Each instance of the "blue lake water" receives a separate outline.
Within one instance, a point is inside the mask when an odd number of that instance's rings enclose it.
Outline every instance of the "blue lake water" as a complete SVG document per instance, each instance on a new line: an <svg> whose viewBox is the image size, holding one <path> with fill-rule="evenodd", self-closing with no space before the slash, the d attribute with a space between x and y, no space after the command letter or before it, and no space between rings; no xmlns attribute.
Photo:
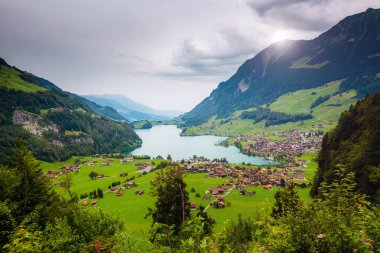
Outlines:
<svg viewBox="0 0 380 253"><path fill-rule="evenodd" d="M216 145L218 143L226 139L225 137L213 136L180 136L181 129L178 128L174 125L157 125L150 129L136 130L136 133L139 135L143 142L142 146L132 151L131 154L142 155L147 155L154 157L160 155L165 158L170 154L173 160L178 160L190 158L194 155L205 157L209 159L219 158L225 158L232 163L240 163L244 162L259 165L269 165L273 164L273 161L266 160L265 158L245 155L240 152L239 149L233 146L227 147Z"/></svg>

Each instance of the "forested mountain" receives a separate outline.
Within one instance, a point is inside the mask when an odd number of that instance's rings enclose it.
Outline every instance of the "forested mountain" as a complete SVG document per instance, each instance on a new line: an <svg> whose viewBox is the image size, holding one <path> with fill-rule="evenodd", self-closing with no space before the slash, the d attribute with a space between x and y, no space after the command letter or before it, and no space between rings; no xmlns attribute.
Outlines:
<svg viewBox="0 0 380 253"><path fill-rule="evenodd" d="M312 190L312 195L316 195L322 182L330 183L335 179L334 172L337 165L342 164L347 166L347 172L354 172L358 190L363 194L370 196L375 201L380 203L380 92L369 95L347 111L343 113L336 128L324 136L321 149L318 160L319 167L317 172Z"/></svg>
<svg viewBox="0 0 380 253"><path fill-rule="evenodd" d="M109 106L115 109L125 118L129 121L150 120L167 120L174 117L178 116L182 113L178 111L169 110L169 111L156 110L140 103L134 101L122 95L103 94L105 95L88 95L82 96L96 103L105 106Z"/></svg>
<svg viewBox="0 0 380 253"><path fill-rule="evenodd" d="M329 30L312 40L287 40L273 44L259 53L253 58L246 61L229 80L223 82L205 99L192 110L182 117L186 125L197 125L205 122L215 115L219 118L225 118L235 111L259 106L272 103L281 95L303 89L317 87L336 80L343 80L338 91L356 90L358 99L380 89L380 9L369 9L365 12L347 17Z"/></svg>
<svg viewBox="0 0 380 253"><path fill-rule="evenodd" d="M99 153L120 152L137 147L142 142L127 123L119 122L113 120L125 121L125 119L112 108L101 106L71 93L63 91L53 83L8 65L4 60L0 58L0 164L8 162L14 140L20 137L24 137L32 151L39 159L51 161L65 159L74 154L79 155L86 155Z"/></svg>

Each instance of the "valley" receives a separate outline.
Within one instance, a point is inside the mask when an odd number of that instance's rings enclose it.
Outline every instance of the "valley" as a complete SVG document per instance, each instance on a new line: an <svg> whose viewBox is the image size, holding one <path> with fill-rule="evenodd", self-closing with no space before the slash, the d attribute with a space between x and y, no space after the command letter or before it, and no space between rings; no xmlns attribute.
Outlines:
<svg viewBox="0 0 380 253"><path fill-rule="evenodd" d="M154 159L136 159L121 164L121 158L114 158L110 157L105 158L93 157L73 157L65 162L52 163L42 162L41 167L44 173L55 171L59 172L62 167L79 166L79 171L66 172L72 176L72 192L79 196L99 188L103 190L104 198L84 198L79 200L78 205L82 206L84 200L96 201L96 207L91 205L85 208L101 208L118 217L126 226L131 233L142 239L149 229L152 222L151 218L145 219L148 207L153 207L155 198L150 195L150 181L157 176L156 172L144 173L138 168L139 164L149 163L152 170L161 163L169 161ZM222 208L208 207L206 212L216 220L214 229L216 233L222 230L226 221L237 218L237 214L242 214L246 217L254 217L259 213L270 213L274 200L274 194L279 186L266 190L261 184L257 186L249 185L244 186L244 190L256 192L253 196L240 195L239 190L232 189L232 184L227 186L226 182L232 176L214 177L207 177L207 171L197 173L188 173L185 179L187 190L190 194L190 202L195 202L197 207L202 204L205 208L217 197L212 197L208 200L203 198L207 191L218 186L226 186L231 189L229 194L225 194L224 201L232 205ZM299 194L304 201L309 201L310 185L316 170L315 154L310 153L298 158L305 161L304 176L306 180L296 180L299 184L306 183L305 187L299 189ZM116 190L111 192L109 188L114 181L122 183L115 187L124 193L118 197ZM64 175L57 173L51 181L55 184L59 183ZM92 170L103 176L93 180L88 176ZM188 166L203 166L201 160L189 161ZM133 182L138 186L128 189L123 189L123 185L128 182ZM56 186L57 191L66 198L70 197L61 187ZM262 166L255 166L237 165L241 167L247 167L252 171ZM230 165L222 162L219 167L227 169ZM136 190L144 190L143 195L137 195ZM102 164L110 160L108 165Z"/></svg>
<svg viewBox="0 0 380 253"><path fill-rule="evenodd" d="M1 31L0 62L0 252L13 253L67 252L80 253L169 252L221 253L225 252L248 253L380 252L380 14L379 3L372 0L350 3L339 0L318 2L304 1L219 1L154 3L120 2L78 2L62 5L49 1L39 4L34 5L0 2ZM21 69L17 66L42 74L60 85Z"/></svg>

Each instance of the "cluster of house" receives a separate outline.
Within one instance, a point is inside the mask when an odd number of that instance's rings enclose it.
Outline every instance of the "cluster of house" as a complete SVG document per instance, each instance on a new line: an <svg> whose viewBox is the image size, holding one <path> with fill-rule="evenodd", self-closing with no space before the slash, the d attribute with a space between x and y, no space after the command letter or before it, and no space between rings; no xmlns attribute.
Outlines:
<svg viewBox="0 0 380 253"><path fill-rule="evenodd" d="M44 173L44 175L51 179L56 179L61 175L65 174L69 172L76 171L76 172L80 171L80 166L78 163L77 165L65 166L61 167L58 171L56 170L50 170Z"/></svg>
<svg viewBox="0 0 380 253"><path fill-rule="evenodd" d="M123 196L124 190L130 189L139 186L134 182L129 182L125 184L120 188L112 187L111 186L110 191L116 193L116 196ZM138 190L134 193L137 195L142 195L144 194L144 190Z"/></svg>
<svg viewBox="0 0 380 253"><path fill-rule="evenodd" d="M295 164L295 157L310 152L318 152L321 146L322 138L321 136L312 131L308 132L302 132L298 130L286 132L276 132L276 135L288 138L285 140L272 140L262 137L257 138L253 140L249 139L244 140L249 142L243 148L243 152L247 154L252 155L270 157L288 157L287 166L291 166ZM240 136L239 139L243 139Z"/></svg>
<svg viewBox="0 0 380 253"><path fill-rule="evenodd" d="M126 156L128 157L125 157L122 159L120 161L121 164L124 164L128 162L131 162L135 159L131 156Z"/></svg>
<svg viewBox="0 0 380 253"><path fill-rule="evenodd" d="M264 189L269 189L273 186L282 186L286 185L288 181L295 180L305 180L305 170L297 168L290 167L286 168L263 168L253 169L246 167L232 167L229 163L215 162L206 162L202 164L185 165L184 168L188 173L202 173L206 172L206 177L224 178L229 177L231 178L226 181L226 186L230 186L237 187L246 185L257 186L263 185ZM234 186L233 179L237 179Z"/></svg>
<svg viewBox="0 0 380 253"><path fill-rule="evenodd" d="M109 166L113 160L111 159L104 161L101 163L100 162L100 166ZM86 161L87 165L93 167L91 166L96 166L98 163L98 161L87 161L87 163Z"/></svg>
<svg viewBox="0 0 380 253"><path fill-rule="evenodd" d="M146 163L137 163L136 166L137 166L139 170L148 172L152 169L152 165L148 162L144 162Z"/></svg>

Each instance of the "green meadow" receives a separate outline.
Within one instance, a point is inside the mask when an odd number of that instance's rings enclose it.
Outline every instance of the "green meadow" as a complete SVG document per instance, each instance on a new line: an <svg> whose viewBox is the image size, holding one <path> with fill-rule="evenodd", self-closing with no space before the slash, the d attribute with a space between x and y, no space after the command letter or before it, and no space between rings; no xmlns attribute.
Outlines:
<svg viewBox="0 0 380 253"><path fill-rule="evenodd" d="M19 73L16 69L2 65L1 67L0 65L0 87L4 87L10 89L18 90L29 93L34 93L38 91L46 91L47 89L40 86L35 85L24 80L20 78Z"/></svg>
<svg viewBox="0 0 380 253"><path fill-rule="evenodd" d="M79 195L101 188L104 192L104 197L101 199L96 199L97 205L82 208L101 208L120 218L124 223L129 232L141 236L147 233L150 227L152 221L150 217L145 218L149 207L153 207L155 200L150 193L150 181L156 177L156 172L149 173L145 175L139 172L136 163L149 162L153 162L157 164L162 161L156 160L135 160L121 165L120 159L106 159L86 157L73 157L64 162L54 163L41 162L42 171L61 168L62 166L71 165L79 161L97 161L97 165L93 166L87 164L82 164L80 172L70 172L73 177L73 184L72 191ZM257 192L251 197L239 195L239 191L233 190L225 196L225 203L230 202L232 206L221 209L217 209L211 206L207 208L207 213L216 220L214 231L220 231L225 226L225 222L236 219L239 213L246 217L254 217L259 213L263 214L270 213L274 202L274 195L277 189L265 190L261 187L252 187L246 187L247 190ZM209 189L225 183L226 178L207 178L203 172L196 174L187 174L185 178L191 202L196 202L198 206L200 205L207 207L211 201L203 199L204 193ZM116 193L108 191L108 186L115 182L120 181L122 186L125 180L135 175L134 181L137 185L137 187L125 190L123 196L117 196ZM312 161L307 164L305 177L310 182L316 170L316 163ZM298 190L301 197L304 201L308 201L310 188L306 188ZM104 174L105 178L91 180L89 175L92 170L100 174ZM109 166L101 166L100 164L106 160L113 160ZM56 190L65 197L68 197L58 185ZM136 190L144 190L144 195L138 195L135 194ZM303 158L311 160L315 155L305 155ZM120 173L128 173L127 177L120 177ZM60 179L53 179L53 183L58 183ZM198 192L201 197L195 197ZM193 187L195 192L190 191ZM198 211L191 211L195 214ZM80 203L82 206L83 199Z"/></svg>
<svg viewBox="0 0 380 253"><path fill-rule="evenodd" d="M225 136L246 135L251 135L262 134L266 138L275 140L279 138L270 132L281 131L285 131L297 129L302 131L319 130L326 132L332 129L336 124L342 112L348 109L350 105L355 104L357 94L355 90L350 90L339 93L339 88L342 80L337 81L331 82L319 87L309 89L305 89L285 94L281 96L269 106L271 111L288 113L289 114L312 114L313 118L308 120L294 122L266 127L264 121L255 123L250 119L241 119L240 116L244 110L237 111L233 115L226 119L218 119L214 116L207 122L198 126L188 127L183 133L183 135L205 135L209 134ZM330 98L317 106L311 109L311 105L316 99L330 94ZM244 111L250 111L255 110L255 108L251 108Z"/></svg>
<svg viewBox="0 0 380 253"><path fill-rule="evenodd" d="M309 89L305 89L290 93L280 96L277 100L270 105L271 111L284 112L284 113L293 114L310 113L310 108L313 102L319 97L328 95L337 92L342 81L343 80L338 80L340 81L335 81L316 88Z"/></svg>

